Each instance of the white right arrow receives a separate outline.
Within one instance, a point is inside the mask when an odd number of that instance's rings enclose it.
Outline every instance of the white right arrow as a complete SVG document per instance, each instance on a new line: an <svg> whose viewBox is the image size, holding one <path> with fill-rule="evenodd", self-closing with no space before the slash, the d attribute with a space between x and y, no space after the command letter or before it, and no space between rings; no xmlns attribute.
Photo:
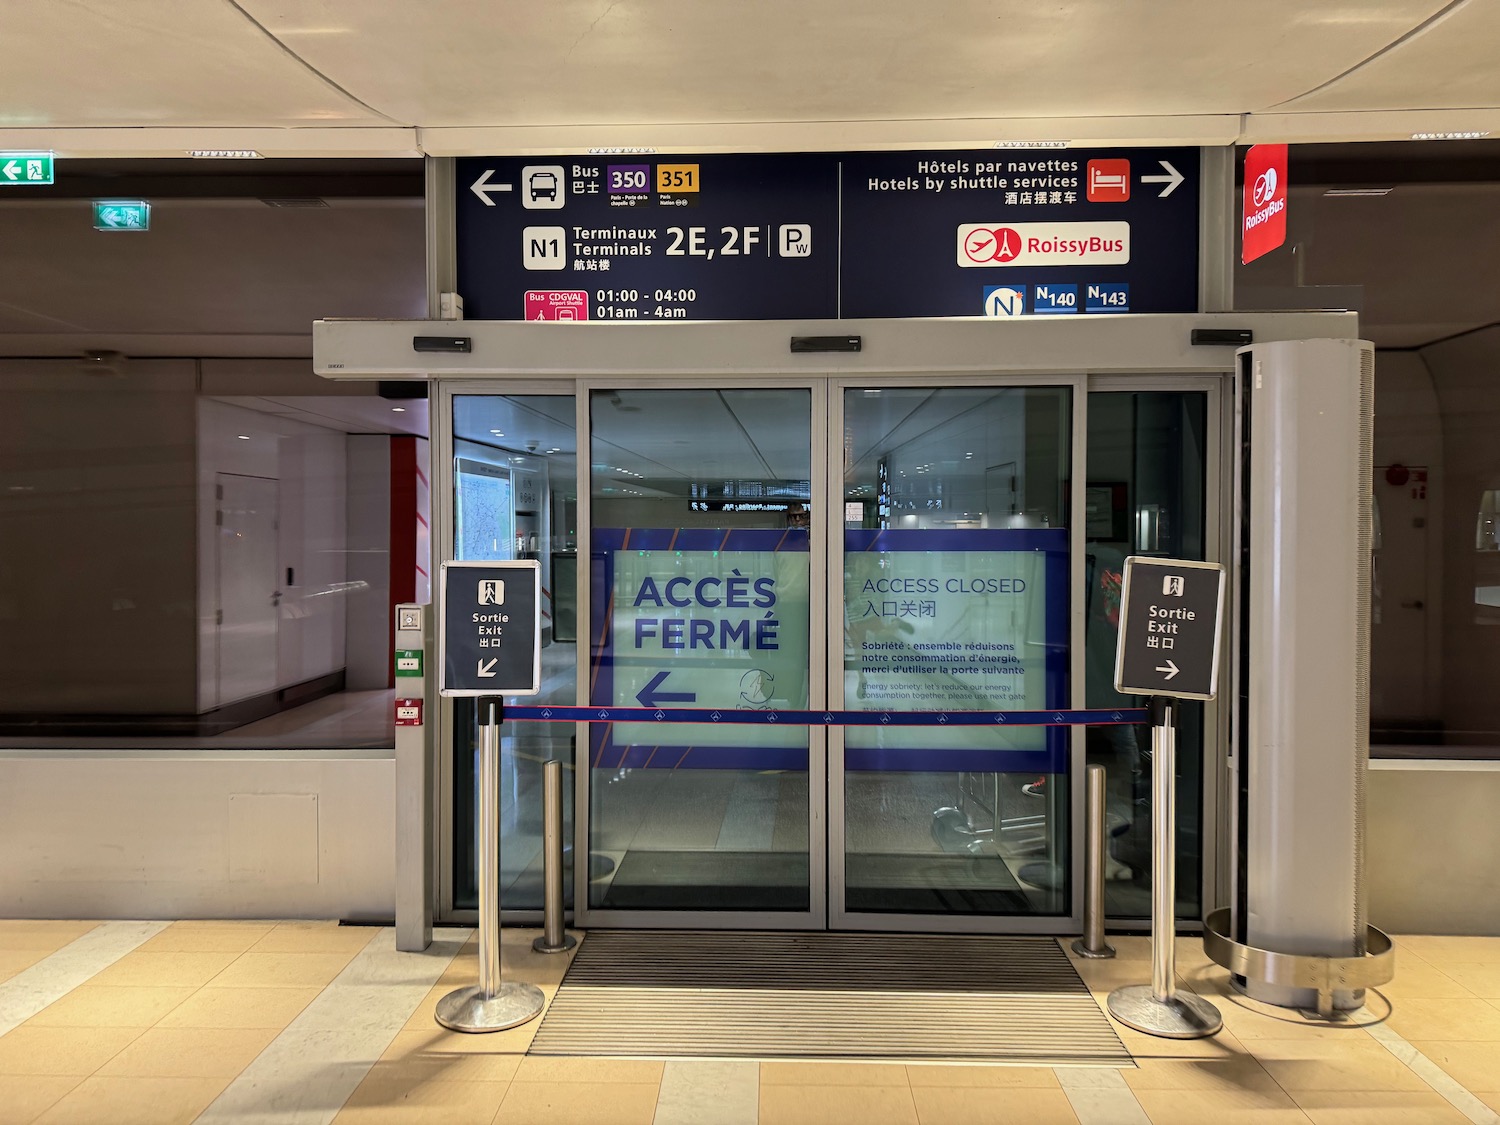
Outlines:
<svg viewBox="0 0 1500 1125"><path fill-rule="evenodd" d="M491 658L489 661L479 660L477 666L477 673L479 677L486 678L493 678L497 675L494 669L498 658Z"/></svg>
<svg viewBox="0 0 1500 1125"><path fill-rule="evenodd" d="M1185 178L1172 164L1164 160L1157 161L1167 174L1159 175L1141 176L1141 183L1164 183L1168 186L1159 192L1159 198L1164 198L1170 195L1181 183L1185 182Z"/></svg>
<svg viewBox="0 0 1500 1125"><path fill-rule="evenodd" d="M1167 672L1165 679L1169 681L1177 675L1180 670L1169 657L1165 666L1158 666L1154 669L1159 672Z"/></svg>
<svg viewBox="0 0 1500 1125"><path fill-rule="evenodd" d="M15 160L11 160L4 165L3 169L0 169L8 179L16 179L20 170L20 166Z"/></svg>
<svg viewBox="0 0 1500 1125"><path fill-rule="evenodd" d="M509 192L514 189L512 184L492 184L488 181L494 173L494 169L487 169L480 178L471 185L471 189L483 202L487 206L495 206L494 200L490 198L489 193L497 191Z"/></svg>

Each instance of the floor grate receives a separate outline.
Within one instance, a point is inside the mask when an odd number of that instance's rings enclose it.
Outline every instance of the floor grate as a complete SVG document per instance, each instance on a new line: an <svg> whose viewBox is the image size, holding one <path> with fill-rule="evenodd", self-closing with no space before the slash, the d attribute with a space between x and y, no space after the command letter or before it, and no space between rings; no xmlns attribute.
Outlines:
<svg viewBox="0 0 1500 1125"><path fill-rule="evenodd" d="M659 1058L876 1059L889 1061L1131 1066L1129 1054L1061 949L1052 939L974 936L648 931L591 931L583 943L535 1035L530 1054L552 1056L614 1056Z"/></svg>

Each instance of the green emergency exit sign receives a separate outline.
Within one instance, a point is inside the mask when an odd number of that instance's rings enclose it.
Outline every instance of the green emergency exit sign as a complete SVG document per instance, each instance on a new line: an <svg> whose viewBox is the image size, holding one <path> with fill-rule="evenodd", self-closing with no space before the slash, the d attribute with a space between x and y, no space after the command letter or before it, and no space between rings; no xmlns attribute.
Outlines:
<svg viewBox="0 0 1500 1125"><path fill-rule="evenodd" d="M150 223L150 204L144 201L110 200L95 200L93 204L94 229L103 231L116 230L148 230Z"/></svg>
<svg viewBox="0 0 1500 1125"><path fill-rule="evenodd" d="M0 185L48 185L54 183L54 167L53 154L49 152L0 152Z"/></svg>

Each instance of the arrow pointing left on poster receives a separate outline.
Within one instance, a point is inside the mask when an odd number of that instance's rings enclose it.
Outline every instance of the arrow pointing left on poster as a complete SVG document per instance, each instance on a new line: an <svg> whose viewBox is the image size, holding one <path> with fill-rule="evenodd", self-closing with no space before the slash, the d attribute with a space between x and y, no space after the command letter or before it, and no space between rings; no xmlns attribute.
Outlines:
<svg viewBox="0 0 1500 1125"><path fill-rule="evenodd" d="M508 192L513 190L513 185L506 183L490 183L490 178L494 173L494 169L487 169L478 180L473 183L470 190L476 194L486 206L495 206L494 200L490 197L489 193L497 191Z"/></svg>
<svg viewBox="0 0 1500 1125"><path fill-rule="evenodd" d="M643 707L655 707L662 703L677 702L696 702L696 692L669 692L659 690L669 675L669 671L663 671L656 674L642 689L636 697Z"/></svg>
<svg viewBox="0 0 1500 1125"><path fill-rule="evenodd" d="M480 659L477 663L477 676L484 678L493 678L497 675L494 670L499 658L492 658L487 661Z"/></svg>

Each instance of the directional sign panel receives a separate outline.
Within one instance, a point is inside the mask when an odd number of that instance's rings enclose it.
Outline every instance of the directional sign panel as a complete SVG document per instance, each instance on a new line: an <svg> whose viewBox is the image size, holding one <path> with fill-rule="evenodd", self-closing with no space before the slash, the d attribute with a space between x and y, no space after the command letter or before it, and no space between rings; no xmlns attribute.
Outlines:
<svg viewBox="0 0 1500 1125"><path fill-rule="evenodd" d="M1223 568L1221 564L1134 556L1125 560L1121 616L1114 685L1120 693L1208 700L1215 697L1223 603Z"/></svg>
<svg viewBox="0 0 1500 1125"><path fill-rule="evenodd" d="M93 204L93 221L94 229L102 231L125 230L146 231L150 226L150 203L139 200L95 200Z"/></svg>
<svg viewBox="0 0 1500 1125"><path fill-rule="evenodd" d="M534 560L507 562L447 562L441 567L440 694L446 696L536 695L540 690L540 564Z"/></svg>
<svg viewBox="0 0 1500 1125"><path fill-rule="evenodd" d="M49 152L0 152L0 186L11 185L48 185L54 183L54 171L53 154Z"/></svg>
<svg viewBox="0 0 1500 1125"><path fill-rule="evenodd" d="M458 285L471 320L734 320L944 316L1053 316L1196 311L1198 298L1199 158L1194 148L836 153L576 156L564 158L460 158L455 185Z"/></svg>

